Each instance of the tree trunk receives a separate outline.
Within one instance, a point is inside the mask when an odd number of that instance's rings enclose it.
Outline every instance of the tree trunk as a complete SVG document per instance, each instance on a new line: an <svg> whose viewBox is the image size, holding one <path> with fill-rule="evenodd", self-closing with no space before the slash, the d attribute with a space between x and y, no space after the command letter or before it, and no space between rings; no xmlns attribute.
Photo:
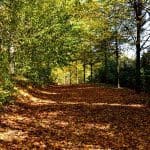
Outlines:
<svg viewBox="0 0 150 150"><path fill-rule="evenodd" d="M105 66L104 75L104 82L107 83L108 81L108 63L107 52L104 52L104 60L105 58L104 63L104 68Z"/></svg>
<svg viewBox="0 0 150 150"><path fill-rule="evenodd" d="M70 69L70 78L69 76L70 80L70 86L72 83L72 73Z"/></svg>
<svg viewBox="0 0 150 150"><path fill-rule="evenodd" d="M76 84L78 84L78 61L76 59Z"/></svg>
<svg viewBox="0 0 150 150"><path fill-rule="evenodd" d="M91 62L90 66L91 72L91 82L93 82L93 64Z"/></svg>
<svg viewBox="0 0 150 150"><path fill-rule="evenodd" d="M2 39L0 37L0 51L2 51Z"/></svg>
<svg viewBox="0 0 150 150"><path fill-rule="evenodd" d="M67 78L65 72L64 74L64 85L68 84L67 83L67 79L65 78Z"/></svg>
<svg viewBox="0 0 150 150"><path fill-rule="evenodd" d="M141 49L140 44L137 43L136 46L136 91L139 92L141 91L141 75L140 68L141 64L140 55Z"/></svg>
<svg viewBox="0 0 150 150"><path fill-rule="evenodd" d="M141 66L141 61L140 57L141 49L141 32L142 24L141 26L142 22L142 17L141 19L142 13L142 4L141 0L136 0L138 1L134 4L134 8L136 16L137 30L136 37L137 35L136 44L136 87L135 87L137 92L140 92L141 90L141 74L140 70Z"/></svg>
<svg viewBox="0 0 150 150"><path fill-rule="evenodd" d="M84 62L83 67L83 80L85 84L86 81L86 66Z"/></svg>
<svg viewBox="0 0 150 150"><path fill-rule="evenodd" d="M118 41L117 36L116 39L116 43L115 41L116 49L116 65L117 79L117 88L120 88L120 69L119 58L119 54Z"/></svg>
<svg viewBox="0 0 150 150"><path fill-rule="evenodd" d="M10 75L14 75L15 73L15 65L14 54L15 50L14 52L14 47L11 45L8 50L9 56L9 71Z"/></svg>

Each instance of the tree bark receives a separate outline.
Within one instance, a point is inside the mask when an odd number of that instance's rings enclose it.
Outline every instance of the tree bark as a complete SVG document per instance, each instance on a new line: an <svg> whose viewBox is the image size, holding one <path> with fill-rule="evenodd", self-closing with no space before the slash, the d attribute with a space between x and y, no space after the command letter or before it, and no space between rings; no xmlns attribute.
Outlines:
<svg viewBox="0 0 150 150"><path fill-rule="evenodd" d="M2 49L2 39L0 37L0 52Z"/></svg>
<svg viewBox="0 0 150 150"><path fill-rule="evenodd" d="M14 54L15 50L14 52L14 47L11 45L8 50L9 56L9 71L10 75L14 75L15 73L15 65Z"/></svg>
<svg viewBox="0 0 150 150"><path fill-rule="evenodd" d="M90 67L91 72L91 76L90 79L91 77L91 82L93 82L93 64L91 62Z"/></svg>
<svg viewBox="0 0 150 150"><path fill-rule="evenodd" d="M86 81L86 66L84 62L83 67L83 80L85 84Z"/></svg>
<svg viewBox="0 0 150 150"><path fill-rule="evenodd" d="M76 59L76 84L78 84L78 61Z"/></svg>
<svg viewBox="0 0 150 150"><path fill-rule="evenodd" d="M69 76L70 80L70 86L72 83L72 73L70 69L70 78Z"/></svg>
<svg viewBox="0 0 150 150"><path fill-rule="evenodd" d="M142 20L142 16L141 18L142 14L142 4L141 0L137 0L134 4L134 8L136 16L137 34L136 32L137 39L136 37L136 84L135 88L137 92L140 92L141 90L141 74L140 70L141 66L141 61L140 57L141 49L141 36Z"/></svg>
<svg viewBox="0 0 150 150"><path fill-rule="evenodd" d="M136 46L136 91L139 92L141 91L141 74L140 69L141 63L140 54L141 50L140 43L137 43Z"/></svg>
<svg viewBox="0 0 150 150"><path fill-rule="evenodd" d="M119 58L119 54L118 41L117 36L115 40L117 41L115 41L116 51L116 65L117 79L117 88L120 88L120 69Z"/></svg>
<svg viewBox="0 0 150 150"><path fill-rule="evenodd" d="M104 52L104 82L107 83L108 81L108 63L107 52Z"/></svg>

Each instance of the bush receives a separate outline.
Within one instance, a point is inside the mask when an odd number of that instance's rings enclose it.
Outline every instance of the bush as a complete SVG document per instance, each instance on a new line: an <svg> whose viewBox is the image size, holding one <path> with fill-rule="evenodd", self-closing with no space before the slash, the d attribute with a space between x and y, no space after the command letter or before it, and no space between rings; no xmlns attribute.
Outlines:
<svg viewBox="0 0 150 150"><path fill-rule="evenodd" d="M105 69L104 65L102 66L95 72L93 81L97 82L106 83L107 83L115 85L117 81L116 78L117 74L116 76L116 65L114 60L110 60L108 61L107 74L107 78L106 80Z"/></svg>
<svg viewBox="0 0 150 150"><path fill-rule="evenodd" d="M0 91L0 104L5 104L10 102L11 98L11 92L9 91Z"/></svg>
<svg viewBox="0 0 150 150"><path fill-rule="evenodd" d="M120 82L121 86L132 88L135 88L135 74L136 76L135 72L135 68L132 66L125 66L125 67L120 69Z"/></svg>
<svg viewBox="0 0 150 150"><path fill-rule="evenodd" d="M1 104L5 104L9 102L10 102L12 94L14 93L14 88L13 83L10 77L11 76L6 75L4 79L4 76L2 82L1 80L0 93L0 102Z"/></svg>
<svg viewBox="0 0 150 150"><path fill-rule="evenodd" d="M135 87L135 74L136 76L135 71L134 62L133 62L130 60L126 61L122 61L121 63L120 70L120 85L124 87L133 88ZM98 81L102 83L112 84L113 85L117 85L117 78L116 63L114 59L110 59L108 60L107 75L107 79L106 81L105 73L105 69L104 65L100 67L96 73L95 74L95 79L93 79L97 82ZM126 64L127 63L129 64Z"/></svg>
<svg viewBox="0 0 150 150"><path fill-rule="evenodd" d="M49 84L53 82L52 78L51 77L51 69L43 68L37 68L39 69L35 68L33 69L25 75L33 84L41 85L40 86Z"/></svg>
<svg viewBox="0 0 150 150"><path fill-rule="evenodd" d="M143 83L143 87L144 91L150 93L150 75L148 74L145 75L141 77L144 79L142 79Z"/></svg>

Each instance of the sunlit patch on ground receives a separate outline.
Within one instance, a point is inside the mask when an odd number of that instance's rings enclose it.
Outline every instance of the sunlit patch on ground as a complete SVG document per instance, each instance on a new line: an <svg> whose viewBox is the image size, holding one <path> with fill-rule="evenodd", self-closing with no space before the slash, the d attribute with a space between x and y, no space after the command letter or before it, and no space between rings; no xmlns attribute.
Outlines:
<svg viewBox="0 0 150 150"><path fill-rule="evenodd" d="M21 141L25 139L25 137L26 139L28 135L27 132L23 132L19 130L15 130L7 129L6 131L0 132L0 140L12 142L14 140Z"/></svg>
<svg viewBox="0 0 150 150"><path fill-rule="evenodd" d="M36 114L40 117L45 117L50 119L51 118L56 118L59 114L63 113L61 111L53 112L49 112L44 111L44 112L39 113L41 114Z"/></svg>
<svg viewBox="0 0 150 150"><path fill-rule="evenodd" d="M88 145L83 145L83 150L104 150L103 147L102 147L99 145L90 145L86 144ZM111 150L111 148L106 148L108 149L104 149L107 150Z"/></svg>
<svg viewBox="0 0 150 150"><path fill-rule="evenodd" d="M60 102L60 104L71 105L90 105L86 102L75 102L69 101L67 102Z"/></svg>
<svg viewBox="0 0 150 150"><path fill-rule="evenodd" d="M39 92L43 94L52 95L57 95L62 93L56 92L52 92L44 90L38 89L36 89L38 93ZM28 86L28 89L33 90L35 89L31 86Z"/></svg>
<svg viewBox="0 0 150 150"><path fill-rule="evenodd" d="M87 89L94 89L94 87L82 86L84 87L82 87L76 88L80 90Z"/></svg>
<svg viewBox="0 0 150 150"><path fill-rule="evenodd" d="M45 100L35 97L27 92L28 91L20 89L18 90L20 94L21 95L25 97L30 100L31 103L37 105L42 105L53 104L57 102L47 99L49 100Z"/></svg>
<svg viewBox="0 0 150 150"><path fill-rule="evenodd" d="M58 121L54 124L57 126L62 127L66 127L70 124L68 122L62 121Z"/></svg>
<svg viewBox="0 0 150 150"><path fill-rule="evenodd" d="M110 124L97 124L91 123L87 123L86 125L85 123L85 128L90 129L94 128L102 130L106 130L110 129Z"/></svg>
<svg viewBox="0 0 150 150"><path fill-rule="evenodd" d="M26 123L31 121L31 116L30 118L25 116L22 116L18 114L13 115L9 114L5 114L2 118L9 121L13 120L14 121L22 121L26 122Z"/></svg>
<svg viewBox="0 0 150 150"><path fill-rule="evenodd" d="M109 106L116 106L129 107L134 107L139 108L137 107L141 108L146 106L139 104L124 104L112 103L113 104L105 103L92 103L92 105L99 106L104 106L102 105Z"/></svg>
<svg viewBox="0 0 150 150"><path fill-rule="evenodd" d="M39 92L43 94L52 95L58 95L62 93L57 92L51 92L40 90Z"/></svg>

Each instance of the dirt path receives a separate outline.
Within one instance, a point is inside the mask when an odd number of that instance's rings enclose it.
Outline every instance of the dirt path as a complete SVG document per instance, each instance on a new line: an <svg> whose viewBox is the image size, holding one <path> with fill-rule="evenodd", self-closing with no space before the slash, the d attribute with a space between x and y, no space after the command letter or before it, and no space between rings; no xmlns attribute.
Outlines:
<svg viewBox="0 0 150 150"><path fill-rule="evenodd" d="M89 85L85 86L81 85L82 86L51 86L47 88L36 89L31 87L27 89L19 88L19 96L15 103L4 108L0 113L0 150L16 150L21 149L25 150L38 149L42 150L65 149L81 150L83 149L87 150L94 149L116 149L150 150L150 109L141 104L148 98L148 96L135 94L133 91L122 89L117 89L102 87L91 86Z"/></svg>

